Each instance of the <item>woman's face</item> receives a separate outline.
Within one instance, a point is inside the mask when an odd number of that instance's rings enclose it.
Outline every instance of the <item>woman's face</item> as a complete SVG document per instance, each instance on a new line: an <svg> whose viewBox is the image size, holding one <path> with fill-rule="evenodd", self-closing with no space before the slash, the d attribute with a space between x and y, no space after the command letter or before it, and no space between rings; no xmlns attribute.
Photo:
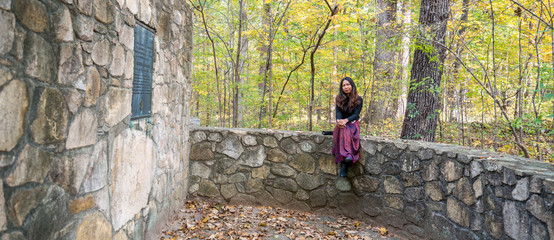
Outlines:
<svg viewBox="0 0 554 240"><path fill-rule="evenodd" d="M352 89L352 87L348 80L344 80L342 83L342 88L343 92L347 94L348 96L351 93Z"/></svg>

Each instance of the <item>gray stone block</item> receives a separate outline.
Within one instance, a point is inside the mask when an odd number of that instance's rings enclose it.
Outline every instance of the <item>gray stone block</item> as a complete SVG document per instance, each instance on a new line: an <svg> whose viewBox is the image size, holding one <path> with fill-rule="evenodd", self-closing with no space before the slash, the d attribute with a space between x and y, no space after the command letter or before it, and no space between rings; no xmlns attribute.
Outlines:
<svg viewBox="0 0 554 240"><path fill-rule="evenodd" d="M274 183L273 185L276 189L277 188L290 191L295 192L297 191L298 187L297 183L292 179L286 178L277 178Z"/></svg>
<svg viewBox="0 0 554 240"><path fill-rule="evenodd" d="M65 194L62 188L55 186L51 186L46 195L39 206L38 206L30 217L29 231L28 232L29 240L56 239L63 236L58 236L59 231L65 226L65 224L70 218L67 206L69 199L69 195Z"/></svg>
<svg viewBox="0 0 554 240"><path fill-rule="evenodd" d="M400 155L399 160L401 167L402 171L407 172L411 172L416 171L420 169L420 162L417 157L413 154L409 152L405 152Z"/></svg>
<svg viewBox="0 0 554 240"><path fill-rule="evenodd" d="M488 213L486 214L485 215L485 220L484 224L485 228L485 231L493 237L497 239L501 238L503 234L504 229L503 225L502 218L499 217L492 213Z"/></svg>
<svg viewBox="0 0 554 240"><path fill-rule="evenodd" d="M278 147L278 144L276 139L274 138L276 137L268 136L263 138L263 142L264 146L274 148Z"/></svg>
<svg viewBox="0 0 554 240"><path fill-rule="evenodd" d="M286 177L290 177L294 176L297 172L291 167L285 164L274 164L271 168L271 173L277 176Z"/></svg>
<svg viewBox="0 0 554 240"><path fill-rule="evenodd" d="M418 186L422 186L423 181L422 180L418 172L415 173L402 173L402 182L405 187L411 187Z"/></svg>
<svg viewBox="0 0 554 240"><path fill-rule="evenodd" d="M443 188L440 183L441 182L435 181L434 182L430 182L425 184L425 193L431 200L436 201L442 201L444 198L445 197Z"/></svg>
<svg viewBox="0 0 554 240"><path fill-rule="evenodd" d="M471 178L474 178L480 175L483 170L483 169L480 162L478 161L472 161L470 165L470 170Z"/></svg>
<svg viewBox="0 0 554 240"><path fill-rule="evenodd" d="M399 210L399 211L403 211L405 205L403 196L399 195L386 195L385 198L386 203L387 207L388 207Z"/></svg>
<svg viewBox="0 0 554 240"><path fill-rule="evenodd" d="M548 210L547 212L546 206L543 199L541 198L537 195L533 194L527 202L525 206L526 209L534 216L541 221L546 223L549 219Z"/></svg>
<svg viewBox="0 0 554 240"><path fill-rule="evenodd" d="M294 160L289 163L291 167L292 167L298 171L304 173L314 173L315 169L315 159L311 156L308 154L298 154Z"/></svg>
<svg viewBox="0 0 554 240"><path fill-rule="evenodd" d="M514 171L510 169L506 168L505 167L503 174L503 183L509 185L514 185L517 181Z"/></svg>
<svg viewBox="0 0 554 240"><path fill-rule="evenodd" d="M458 201L454 198L448 198L447 201L447 212L448 218L452 220L454 222L466 228L470 228L471 211L465 207Z"/></svg>
<svg viewBox="0 0 554 240"><path fill-rule="evenodd" d="M230 135L220 143L219 142L216 146L216 152L224 154L231 158L236 159L238 159L244 151L244 149L237 137L234 135Z"/></svg>
<svg viewBox="0 0 554 240"><path fill-rule="evenodd" d="M420 201L424 199L424 189L421 187L410 187L412 188L408 188L404 191L404 195L407 202L413 202Z"/></svg>
<svg viewBox="0 0 554 240"><path fill-rule="evenodd" d="M222 139L222 135L219 133L210 133L208 136L208 140L211 141L216 142L220 142Z"/></svg>
<svg viewBox="0 0 554 240"><path fill-rule="evenodd" d="M384 164L383 169L383 173L389 175L399 175L401 172L400 166L395 162L387 162L389 163Z"/></svg>
<svg viewBox="0 0 554 240"><path fill-rule="evenodd" d="M516 186L512 192L512 195L513 199L520 201L526 201L529 197L529 179L527 178L522 178L524 179L520 179L517 183Z"/></svg>
<svg viewBox="0 0 554 240"><path fill-rule="evenodd" d="M393 145L391 144L386 144L381 150L380 152L385 156L392 160L396 160L399 157L401 150L400 150Z"/></svg>
<svg viewBox="0 0 554 240"><path fill-rule="evenodd" d="M362 210L361 203L359 197L353 194L342 194L337 196L340 213L345 216L352 218L360 218L362 215Z"/></svg>
<svg viewBox="0 0 554 240"><path fill-rule="evenodd" d="M205 181L200 182L199 188L197 192L198 195L201 196L214 198L218 196L220 194L217 186L213 182L208 180L203 180Z"/></svg>
<svg viewBox="0 0 554 240"><path fill-rule="evenodd" d="M309 193L310 205L312 208L323 207L327 204L327 198L326 191L323 189L317 189L313 191L312 191Z"/></svg>
<svg viewBox="0 0 554 240"><path fill-rule="evenodd" d="M365 175L367 176L361 176L353 179L352 182L353 187L355 191L361 194L374 192L378 190L379 186L380 183L378 178L373 177L369 176Z"/></svg>
<svg viewBox="0 0 554 240"><path fill-rule="evenodd" d="M399 194L403 193L403 187L399 179L393 176L383 176L383 180L385 192L391 194Z"/></svg>
<svg viewBox="0 0 554 240"><path fill-rule="evenodd" d="M245 151L242 154L239 158L239 163L250 167L258 167L262 166L264 161L266 158L265 148L262 146L257 146L255 147L250 147Z"/></svg>
<svg viewBox="0 0 554 240"><path fill-rule="evenodd" d="M275 189L273 193L274 198L279 202L283 204L289 203L293 198L293 194L292 192L280 189ZM311 200L313 200L312 198Z"/></svg>
<svg viewBox="0 0 554 240"><path fill-rule="evenodd" d="M465 178L461 178L457 183L456 181L456 186L454 190L454 196L459 200L466 204L468 206L470 206L474 204L476 200L474 190L473 192L473 187L468 179L464 177Z"/></svg>
<svg viewBox="0 0 554 240"><path fill-rule="evenodd" d="M361 200L363 211L366 214L372 217L380 216L379 215L383 213L384 205L384 201L381 197L374 195L365 195Z"/></svg>
<svg viewBox="0 0 554 240"><path fill-rule="evenodd" d="M422 203L418 203L413 206L407 206L404 210L405 216L408 221L418 226L423 227L425 222L426 212L425 205Z"/></svg>
<svg viewBox="0 0 554 240"><path fill-rule="evenodd" d="M456 181L457 180L461 178L463 173L463 168L461 164L460 164L456 161L448 159L444 159L442 164L441 167L441 173L444 179L448 182Z"/></svg>
<svg viewBox="0 0 554 240"><path fill-rule="evenodd" d="M9 186L13 187L25 184L30 182L43 183L45 178L50 170L54 158L52 153L43 150L39 148L36 148L30 145L25 145L25 146L19 155L18 160L12 173L7 176L4 182Z"/></svg>
<svg viewBox="0 0 554 240"><path fill-rule="evenodd" d="M306 190L312 190L317 188L325 183L325 179L323 176L319 175L312 175L304 173L301 173L297 175L296 180L299 186Z"/></svg>
<svg viewBox="0 0 554 240"><path fill-rule="evenodd" d="M433 150L431 149L424 149L419 151L418 152L418 156L420 159L421 160L427 160L432 159L434 155L435 155Z"/></svg>
<svg viewBox="0 0 554 240"><path fill-rule="evenodd" d="M432 213L425 227L427 234L427 238L435 240L439 240L450 239L455 235L455 225L448 219L441 215L436 213Z"/></svg>
<svg viewBox="0 0 554 240"><path fill-rule="evenodd" d="M289 154L294 154L298 153L299 149L298 145L295 141L290 138L285 138L285 139L281 141L280 145L283 150L284 150Z"/></svg>
<svg viewBox="0 0 554 240"><path fill-rule="evenodd" d="M267 152L267 158L269 161L283 163L287 161L288 157L284 152L278 149L272 149Z"/></svg>
<svg viewBox="0 0 554 240"><path fill-rule="evenodd" d="M504 229L507 235L515 239L530 239L529 228L529 218L526 210L522 208L522 204L512 201L505 201L503 208L503 222L505 227Z"/></svg>

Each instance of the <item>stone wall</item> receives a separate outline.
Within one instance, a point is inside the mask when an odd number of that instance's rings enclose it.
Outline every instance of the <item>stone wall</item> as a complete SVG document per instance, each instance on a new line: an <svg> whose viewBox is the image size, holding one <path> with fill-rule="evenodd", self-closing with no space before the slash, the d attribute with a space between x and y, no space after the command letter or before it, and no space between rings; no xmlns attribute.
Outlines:
<svg viewBox="0 0 554 240"><path fill-rule="evenodd" d="M315 212L323 214L340 214L367 221L378 226L385 226L393 232L411 239L554 239L554 166L550 164L508 155L503 155L452 145L368 137L362 137L360 161L350 168L346 179L337 176L337 167L331 154L332 136L324 136L316 133L236 129L198 128L191 130L189 197L233 204L269 205Z"/></svg>
<svg viewBox="0 0 554 240"><path fill-rule="evenodd" d="M192 12L186 0L0 0L0 239L152 239L172 211L181 206L186 194L188 167L188 132L192 47ZM130 120L133 79L134 27L140 22L155 30L152 117L135 121Z"/></svg>

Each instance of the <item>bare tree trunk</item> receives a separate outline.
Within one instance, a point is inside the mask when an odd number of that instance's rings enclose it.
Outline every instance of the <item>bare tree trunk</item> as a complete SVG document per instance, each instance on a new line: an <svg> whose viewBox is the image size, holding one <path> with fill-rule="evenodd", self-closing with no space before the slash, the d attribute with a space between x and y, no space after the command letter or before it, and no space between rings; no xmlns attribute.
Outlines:
<svg viewBox="0 0 554 240"><path fill-rule="evenodd" d="M312 115L314 107L314 99L315 69L315 62L314 57L316 52L319 47L324 36L332 20L332 17L338 13L338 8L337 1L334 2L334 6L331 6L327 0L325 1L330 11L330 15L327 20L326 24L322 30L318 35L318 37L314 47L311 52L310 57L311 73L311 77L310 81L311 85L311 91L309 104L308 109L309 127L309 131L312 131L313 129Z"/></svg>
<svg viewBox="0 0 554 240"><path fill-rule="evenodd" d="M496 67L495 46L495 20L494 11L493 7L492 0L489 0L491 10L492 28L492 59L493 81L493 85L491 88L493 96L493 98L497 98L498 95L496 81ZM495 121L494 134L494 143L493 147L497 152L498 134L498 127L497 106L501 107L499 103L500 102L496 101L494 102L499 104L494 104L494 117ZM514 134L517 135L517 134L514 130Z"/></svg>
<svg viewBox="0 0 554 240"><path fill-rule="evenodd" d="M267 92L267 82L270 54L269 40L271 35L271 7L269 3L263 5L264 10L263 21L265 37L268 39L262 38L263 43L261 47L260 54L260 59L266 59L260 66L259 72L260 76L263 76L263 82L261 82L262 96L261 100L260 105L258 120L258 128L261 128L263 124L263 116L265 116L265 96ZM263 4L266 0L262 0Z"/></svg>
<svg viewBox="0 0 554 240"><path fill-rule="evenodd" d="M401 64L400 85L398 101L397 105L396 118L399 119L405 115L406 106L407 102L408 82L408 68L410 57L410 32L406 31L408 30L411 24L411 5L409 1L405 1L402 9L404 18L403 16L402 26L404 29L402 38L402 42L401 59L400 58Z"/></svg>
<svg viewBox="0 0 554 240"><path fill-rule="evenodd" d="M333 45L333 70L331 74L331 77L329 87L329 105L328 112L329 110L328 118L328 122L329 126L333 126L334 124L335 117L333 114L333 107L332 109L334 99L333 92L334 87L338 85L339 84L336 84L337 80L338 66L338 52L339 50L337 45ZM337 31L338 30L334 29L333 34L333 40L336 40L337 36Z"/></svg>
<svg viewBox="0 0 554 240"><path fill-rule="evenodd" d="M369 106L370 106L372 101L367 101L367 94L370 84L367 83L366 74L366 63L368 60L368 42L364 28L363 19L358 15L358 25L359 29L358 31L360 35L361 43L362 54L361 58L362 66L362 72L363 94L361 94L362 98L367 102L369 102ZM364 107L365 113L360 122L366 124L366 135L368 135L370 130L371 124L369 119L370 117L369 111L370 107ZM360 1L358 0L356 2L356 6L360 8Z"/></svg>
<svg viewBox="0 0 554 240"><path fill-rule="evenodd" d="M444 46L446 29L450 9L448 0L422 0L420 8L420 15L419 19L420 27L420 34L417 40L418 47L415 51L411 74L410 90L408 94L407 108L402 129L401 138L408 139L414 139L428 141L434 141L440 107L439 93L442 74L442 67L445 56L445 50ZM425 52L425 46L432 46L433 50Z"/></svg>
<svg viewBox="0 0 554 240"><path fill-rule="evenodd" d="M189 0L189 1L193 7L195 9L201 14L202 22L204 29L205 32L211 44L212 49L212 53L216 78L217 99L218 101L219 118L218 119L219 127L223 127L223 121L224 115L222 109L221 97L220 86L219 72L218 70L217 59L214 41L209 32L207 22L205 18L204 7L205 6L200 3L200 0L198 5L195 5L193 1Z"/></svg>
<svg viewBox="0 0 554 240"><path fill-rule="evenodd" d="M239 0L239 20L237 42L237 50L234 67L233 105L233 119L232 126L236 128L237 126L238 128L239 110L240 98L239 85L241 85L241 62L240 58L243 50L243 45L242 32L243 28L244 20L246 20L246 14L244 11L244 0Z"/></svg>
<svg viewBox="0 0 554 240"><path fill-rule="evenodd" d="M521 24L521 19L519 15L518 17L518 68L519 72L518 73L518 80L519 80L518 84L519 86L516 94L517 96L517 104L514 109L515 109L516 113L516 117L522 119L523 115L523 80L522 59L522 55L521 34L521 29L522 31ZM519 131L520 137L524 136L523 135L523 128L520 128ZM541 60L538 57L539 61Z"/></svg>
<svg viewBox="0 0 554 240"><path fill-rule="evenodd" d="M374 92L372 92L374 103L371 104L370 115L371 124L381 123L383 119L391 118L395 116L396 107L385 104L392 101L396 106L397 100L387 101L387 99L392 98L396 99L394 80L395 80L396 51L395 47L398 44L396 35L397 31L396 20L396 11L397 0L377 0L377 21L375 57L373 66L374 68L375 81Z"/></svg>
<svg viewBox="0 0 554 240"><path fill-rule="evenodd" d="M264 112L265 95L267 91L269 96L268 106L269 128L272 128L272 118L275 117L275 114L271 115L272 111L273 93L272 95L273 87L272 88L273 82L272 80L273 76L273 43L277 32L286 14L291 3L290 0L285 7L285 8L277 23L275 25L271 10L269 3L264 5L265 15L264 20L265 24L269 31L265 33L267 33L267 46L265 40L264 43L263 48L266 57L267 57L263 67L260 68L260 74L264 76L262 99L260 107L258 128L261 128L263 120ZM277 111L277 106L275 111ZM290 73L289 76L290 79Z"/></svg>

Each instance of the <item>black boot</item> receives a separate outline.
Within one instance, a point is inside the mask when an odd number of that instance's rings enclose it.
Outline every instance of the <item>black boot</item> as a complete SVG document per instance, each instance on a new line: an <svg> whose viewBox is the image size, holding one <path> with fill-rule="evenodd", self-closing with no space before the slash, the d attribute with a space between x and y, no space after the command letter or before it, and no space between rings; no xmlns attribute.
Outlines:
<svg viewBox="0 0 554 240"><path fill-rule="evenodd" d="M342 163L341 164L340 177L346 178L347 176L347 168L348 168L347 164L344 163L344 162Z"/></svg>
<svg viewBox="0 0 554 240"><path fill-rule="evenodd" d="M352 163L353 161L354 160L350 157L346 157L344 160L345 163L348 164Z"/></svg>

